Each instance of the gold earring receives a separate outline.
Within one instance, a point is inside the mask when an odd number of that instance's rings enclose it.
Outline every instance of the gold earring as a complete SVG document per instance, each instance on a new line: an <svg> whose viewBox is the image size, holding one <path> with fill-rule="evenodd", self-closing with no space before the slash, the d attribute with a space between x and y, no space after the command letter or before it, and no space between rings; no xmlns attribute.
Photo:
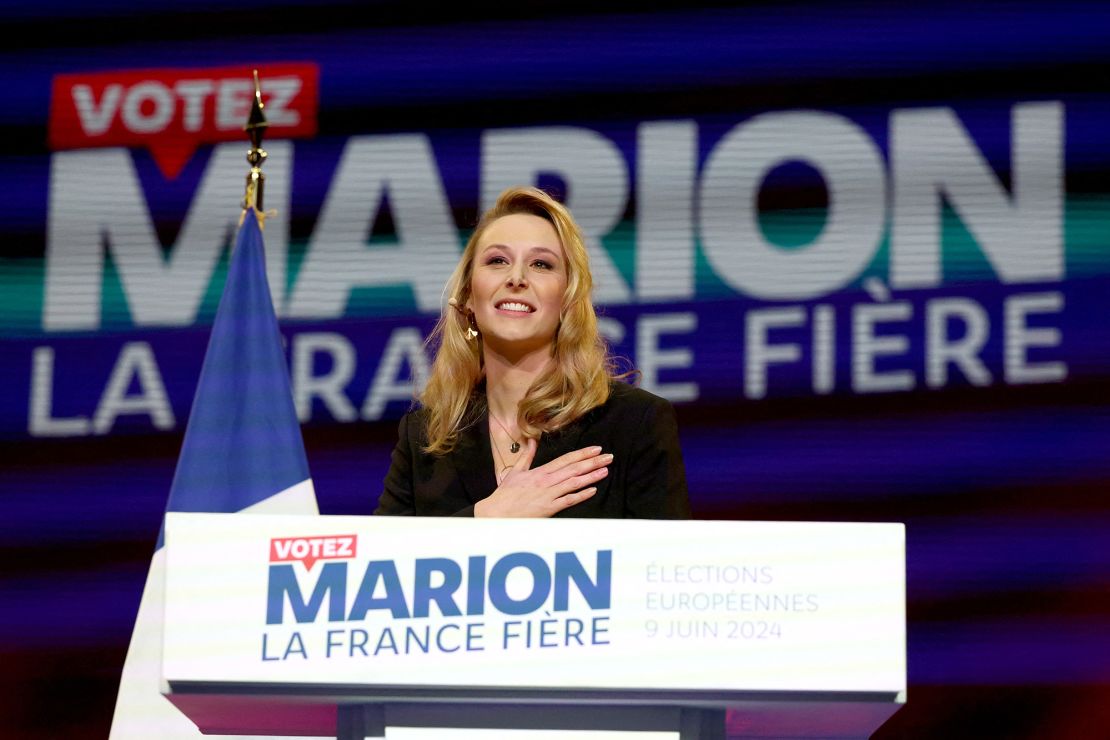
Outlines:
<svg viewBox="0 0 1110 740"><path fill-rule="evenodd" d="M463 308L456 299L453 298L448 301L448 304L462 315L468 322L468 326L464 333L467 340L472 341L479 336L476 328L476 324L473 312Z"/></svg>
<svg viewBox="0 0 1110 740"><path fill-rule="evenodd" d="M464 315L467 321L468 325L464 333L467 340L472 341L476 339L479 335L474 313L468 310Z"/></svg>

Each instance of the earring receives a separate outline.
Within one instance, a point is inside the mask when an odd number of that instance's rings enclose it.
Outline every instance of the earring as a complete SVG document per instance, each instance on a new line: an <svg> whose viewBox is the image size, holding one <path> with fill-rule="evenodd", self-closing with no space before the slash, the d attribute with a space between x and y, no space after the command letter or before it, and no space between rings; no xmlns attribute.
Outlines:
<svg viewBox="0 0 1110 740"><path fill-rule="evenodd" d="M464 315L468 325L464 332L465 337L469 341L475 340L479 335L474 312L467 310Z"/></svg>
<svg viewBox="0 0 1110 740"><path fill-rule="evenodd" d="M478 333L473 312L463 308L456 299L453 298L448 301L448 304L466 318L469 324L464 334L468 341L472 341L478 337Z"/></svg>

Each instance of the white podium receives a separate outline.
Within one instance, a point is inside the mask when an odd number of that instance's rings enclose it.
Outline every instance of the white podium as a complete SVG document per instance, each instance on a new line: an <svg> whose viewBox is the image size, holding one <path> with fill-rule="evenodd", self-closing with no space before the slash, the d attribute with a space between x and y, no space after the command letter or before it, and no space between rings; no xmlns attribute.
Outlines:
<svg viewBox="0 0 1110 740"><path fill-rule="evenodd" d="M386 727L525 728L671 731L685 738L723 738L727 710L733 734L757 737L867 737L906 701L904 528L901 524L575 520L476 520L170 513L166 521L167 568L163 669L168 698L206 733L382 737Z"/></svg>

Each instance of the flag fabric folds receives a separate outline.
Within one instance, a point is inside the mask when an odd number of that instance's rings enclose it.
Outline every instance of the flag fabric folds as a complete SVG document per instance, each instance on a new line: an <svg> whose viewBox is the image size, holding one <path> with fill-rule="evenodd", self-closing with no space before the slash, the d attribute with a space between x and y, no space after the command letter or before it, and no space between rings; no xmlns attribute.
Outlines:
<svg viewBox="0 0 1110 740"><path fill-rule="evenodd" d="M317 514L318 510L291 391L287 365L266 275L262 233L254 210L248 210L239 229L227 280L214 322L168 500L167 511ZM161 652L165 564L164 529L153 555L120 684L110 739L213 737L204 735L162 695Z"/></svg>

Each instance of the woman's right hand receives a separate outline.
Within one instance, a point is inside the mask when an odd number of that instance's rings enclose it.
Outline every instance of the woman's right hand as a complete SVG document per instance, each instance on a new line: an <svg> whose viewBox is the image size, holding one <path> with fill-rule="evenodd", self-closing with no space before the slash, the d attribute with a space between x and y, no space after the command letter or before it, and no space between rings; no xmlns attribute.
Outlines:
<svg viewBox="0 0 1110 740"><path fill-rule="evenodd" d="M535 469L530 469L537 447L536 439L527 439L522 454L490 496L475 504L474 517L548 517L592 497L598 491L592 484L606 477L613 454L602 454L602 448L597 446L575 450Z"/></svg>

